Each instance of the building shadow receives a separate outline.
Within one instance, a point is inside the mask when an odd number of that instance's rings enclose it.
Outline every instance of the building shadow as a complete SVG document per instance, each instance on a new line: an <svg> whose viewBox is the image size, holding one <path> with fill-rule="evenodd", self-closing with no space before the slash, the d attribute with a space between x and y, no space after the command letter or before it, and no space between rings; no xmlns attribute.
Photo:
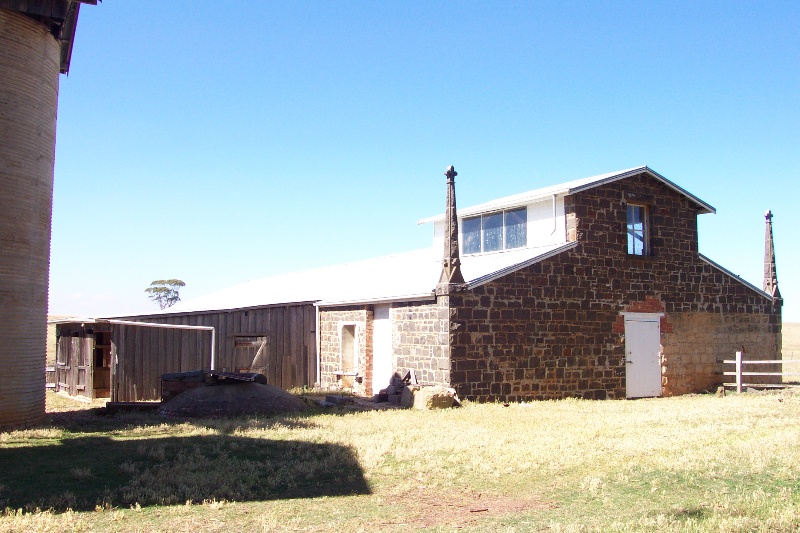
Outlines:
<svg viewBox="0 0 800 533"><path fill-rule="evenodd" d="M313 420L313 416L318 413L312 411L279 415L202 418L170 417L163 417L153 410L112 412L103 407L48 413L45 419L36 424L5 429L49 428L56 427L74 433L93 433L120 430L128 428L142 428L167 425L169 426L189 424L204 428L210 427L229 434L234 429L267 429L277 426L299 429L313 428L318 426Z"/></svg>
<svg viewBox="0 0 800 533"><path fill-rule="evenodd" d="M0 448L0 465L4 466L0 480L0 508L22 509L28 511L52 509L57 512L94 510L99 506L105 508L126 508L130 506L171 505L209 501L254 501L368 494L370 489L353 448L336 444L254 438L223 434L120 440L108 437L82 437L63 440L57 444Z"/></svg>

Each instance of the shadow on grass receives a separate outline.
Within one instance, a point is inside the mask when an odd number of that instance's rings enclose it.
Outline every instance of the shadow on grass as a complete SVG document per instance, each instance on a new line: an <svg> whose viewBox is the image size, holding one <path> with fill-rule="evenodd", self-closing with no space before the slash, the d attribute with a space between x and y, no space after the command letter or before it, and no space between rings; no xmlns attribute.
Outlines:
<svg viewBox="0 0 800 533"><path fill-rule="evenodd" d="M50 509L60 512L70 508L77 511L94 510L96 506L117 507L184 504L188 501L198 503L208 500L253 501L361 494L369 494L370 490L353 450L341 445L214 435L120 440L103 437L86 437L67 439L56 445L19 447L0 449L0 508L23 509L27 511Z"/></svg>
<svg viewBox="0 0 800 533"><path fill-rule="evenodd" d="M311 419L313 412L283 416L220 418L168 418L160 416L154 411L137 411L110 413L103 407L50 413L44 421L31 427L57 427L73 433L98 433L117 430L167 425L171 426L189 424L201 427L213 427L223 433L230 433L239 428L258 429L269 429L276 426L287 427L293 429L306 429L318 426Z"/></svg>

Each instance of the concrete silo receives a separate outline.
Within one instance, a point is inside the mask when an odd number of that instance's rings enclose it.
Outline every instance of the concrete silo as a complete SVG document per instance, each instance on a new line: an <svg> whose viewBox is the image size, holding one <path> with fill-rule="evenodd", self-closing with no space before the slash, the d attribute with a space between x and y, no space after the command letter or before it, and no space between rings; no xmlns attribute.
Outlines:
<svg viewBox="0 0 800 533"><path fill-rule="evenodd" d="M68 71L80 3L97 3L91 0L81 2L73 0L0 0L0 426L35 421L44 415L45 390L44 377L54 158L59 75Z"/></svg>

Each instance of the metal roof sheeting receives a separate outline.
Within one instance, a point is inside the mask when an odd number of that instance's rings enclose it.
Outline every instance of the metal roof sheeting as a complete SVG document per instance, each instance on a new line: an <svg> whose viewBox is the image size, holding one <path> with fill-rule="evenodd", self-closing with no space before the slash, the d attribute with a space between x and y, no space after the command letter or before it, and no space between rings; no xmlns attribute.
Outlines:
<svg viewBox="0 0 800 533"><path fill-rule="evenodd" d="M442 269L441 253L433 247L404 253L272 276L247 282L178 304L165 310L147 315L168 314L239 309L282 304L313 302L321 306L331 306L383 301L402 301L432 298ZM462 257L462 272L468 284L476 286L533 263L571 246L562 243L543 247L528 248Z"/></svg>
<svg viewBox="0 0 800 533"><path fill-rule="evenodd" d="M701 213L716 213L715 208L653 170L646 166L642 166L634 168L588 177L501 198L473 206L458 209L459 218L525 205L555 196L562 196L572 194L639 174L646 173L655 179L663 183L669 188L690 199L700 208ZM419 220L417 224L424 224L443 220L445 215L441 214Z"/></svg>
<svg viewBox="0 0 800 533"><path fill-rule="evenodd" d="M287 304L314 303L319 306L332 306L387 301L403 301L434 298L434 293L442 268L442 251L430 248L278 275L251 281L184 302L162 311L146 316L241 309ZM647 167L643 166L577 180L495 200L458 211L461 217L530 203L557 195L567 195L639 174L646 173L675 191L691 199L702 212L715 212L714 208ZM461 268L465 281L470 288L486 283L574 247L577 243L561 243L482 254L461 256ZM444 219L441 215L419 221L423 223Z"/></svg>

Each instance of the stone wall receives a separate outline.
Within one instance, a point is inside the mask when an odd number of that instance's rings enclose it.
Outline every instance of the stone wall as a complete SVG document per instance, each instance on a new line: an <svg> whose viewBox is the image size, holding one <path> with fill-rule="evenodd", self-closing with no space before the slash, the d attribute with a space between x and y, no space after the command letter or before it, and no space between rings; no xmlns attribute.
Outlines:
<svg viewBox="0 0 800 533"><path fill-rule="evenodd" d="M729 350L735 345L760 346L763 359L780 359L780 310L770 299L699 258L697 244L696 206L688 199L645 173L571 195L565 199L569 237L579 243L575 248L450 298L451 381L462 398L484 401L512 401L571 397L594 398L625 398L625 338L620 312L664 312L661 324L664 395L707 390L722 381L720 361L733 355ZM627 255L626 204L630 202L647 206L652 254L645 257Z"/></svg>
<svg viewBox="0 0 800 533"><path fill-rule="evenodd" d="M414 370L419 382L426 385L439 385L450 386L450 371L448 339L448 308L446 298L440 298L439 302L428 303L418 302L394 303L391 310L392 328L392 340L395 364L401 377L410 369Z"/></svg>
<svg viewBox="0 0 800 533"><path fill-rule="evenodd" d="M663 381L664 395L676 395L714 389L723 381L732 382L736 379L729 375L723 380L722 371L734 371L734 365L721 363L722 360L733 360L736 351L744 350L744 360L780 359L781 334L775 332L770 322L771 314L756 314L708 312L671 313L672 333L662 333ZM781 365L748 365L744 371L781 372ZM780 383L780 377L758 377L760 383ZM745 377L745 381L754 379Z"/></svg>
<svg viewBox="0 0 800 533"><path fill-rule="evenodd" d="M355 324L357 333L358 355L358 372L362 379L362 383L355 383L353 392L360 393L371 390L372 368L372 351L373 311L371 306L352 306L320 310L319 314L320 326L320 387L334 389L341 389L342 383L335 373L341 370L341 330L344 325Z"/></svg>

